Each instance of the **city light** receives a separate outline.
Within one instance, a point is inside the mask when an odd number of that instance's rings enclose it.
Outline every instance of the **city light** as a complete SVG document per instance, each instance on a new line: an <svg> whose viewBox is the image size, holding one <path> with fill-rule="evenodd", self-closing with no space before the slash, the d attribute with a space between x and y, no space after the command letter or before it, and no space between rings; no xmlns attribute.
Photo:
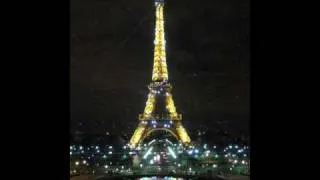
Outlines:
<svg viewBox="0 0 320 180"><path fill-rule="evenodd" d="M208 157L210 153L210 150L206 150L208 151L205 151L205 156Z"/></svg>
<svg viewBox="0 0 320 180"><path fill-rule="evenodd" d="M166 138L166 142L171 143L169 144L173 145L173 143L167 139Z"/></svg>
<svg viewBox="0 0 320 180"><path fill-rule="evenodd" d="M175 160L177 157L171 147L168 147L168 148L169 151Z"/></svg>
<svg viewBox="0 0 320 180"><path fill-rule="evenodd" d="M148 145L153 144L151 143L155 142L155 139L154 139L148 143Z"/></svg>
<svg viewBox="0 0 320 180"><path fill-rule="evenodd" d="M150 147L146 153L143 157L143 159L146 159L149 154L151 154L151 152L153 148L154 147Z"/></svg>
<svg viewBox="0 0 320 180"><path fill-rule="evenodd" d="M83 168L89 166L95 168L102 168L109 173L111 171L115 172L117 168L119 173L129 173L130 163L126 160L130 160L128 154L136 154L142 158L140 159L147 159L142 161L138 159L136 163L138 167L143 168L140 170L148 170L152 167L157 169L162 166L163 163L169 163L182 171L187 171L190 173L201 171L202 172L201 168L206 172L208 167L212 168L211 170L219 171L222 169L232 170L232 174L246 173L249 168L249 158L244 158L249 155L245 153L238 154L244 151L243 146L239 145L233 145L233 150L231 149L225 153L222 152L225 149L215 146L219 149L214 150L214 146L203 144L191 145L187 148L178 146L180 144L174 144L167 139L162 139L164 140L159 142L167 141L168 143L163 144L167 151L160 149L159 150L152 146L146 146L142 143L142 151L130 150L132 151L125 151L124 145L120 146L120 149L114 152L108 149L108 145L105 149L101 147L98 151L95 146L87 151L86 145L81 148L86 150L86 154L80 154L80 149L79 145L75 151L73 146L69 146L74 150L70 150L70 155L76 156L71 158L78 158L69 162L81 169L71 168L70 174L76 169L79 174L84 173ZM119 164L111 165L115 157L120 158L115 161L124 161ZM190 164L188 157L194 158L197 162L197 164ZM151 143L145 143L150 145L157 140L153 139ZM227 160L226 164L221 164L224 160ZM179 155L179 160L177 154L179 152L184 154ZM110 161L105 162L108 157L110 157ZM108 155L109 154L116 154L116 156ZM102 154L98 156L97 151ZM101 165L101 160L105 163ZM169 171L173 173L173 168ZM220 155L223 158L218 159ZM196 167L200 167L199 171ZM162 148L162 145L158 147ZM94 158L95 155L98 158ZM158 166L152 166L156 164ZM93 169L97 172L97 169ZM178 171L174 173L179 173Z"/></svg>

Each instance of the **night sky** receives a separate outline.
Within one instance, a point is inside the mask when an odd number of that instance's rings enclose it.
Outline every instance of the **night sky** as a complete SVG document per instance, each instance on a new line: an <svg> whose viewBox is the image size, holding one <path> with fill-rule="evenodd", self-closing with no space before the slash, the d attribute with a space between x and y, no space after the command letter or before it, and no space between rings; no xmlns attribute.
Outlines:
<svg viewBox="0 0 320 180"><path fill-rule="evenodd" d="M80 131L91 133L104 133L112 128L117 132L129 126L136 126L138 122L137 115L143 111L148 92L147 86L151 80L153 53L154 16L152 0L71 0L71 36L70 78L71 132ZM167 60L170 80L173 86L173 96L177 110L183 117L183 123L189 131L201 126L213 129L218 128L218 124L225 124L230 130L248 134L249 129L250 113L249 105L250 83L249 64L250 60L249 37L249 0L167 0L165 7L165 25L167 45Z"/></svg>

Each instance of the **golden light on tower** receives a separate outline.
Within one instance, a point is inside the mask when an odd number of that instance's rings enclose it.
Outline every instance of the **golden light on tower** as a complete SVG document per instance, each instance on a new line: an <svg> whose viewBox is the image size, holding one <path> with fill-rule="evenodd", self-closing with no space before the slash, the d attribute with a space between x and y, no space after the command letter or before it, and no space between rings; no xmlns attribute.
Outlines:
<svg viewBox="0 0 320 180"><path fill-rule="evenodd" d="M169 93L167 93L166 96L166 104L167 104L166 108L168 109L170 116L173 120L180 120L176 111L176 110L173 99L172 100L172 95Z"/></svg>
<svg viewBox="0 0 320 180"><path fill-rule="evenodd" d="M149 86L149 92L145 108L143 113L138 116L140 121L138 126L135 130L131 138L129 143L130 147L134 148L146 137L150 135L153 131L157 130L166 131L170 132L173 136L180 140L184 144L189 144L191 141L185 129L181 123L182 115L177 113L176 109L171 92L172 88L168 81L168 71L167 67L166 56L164 22L164 4L163 0L155 0L155 27L154 50L154 56L152 76L152 81ZM158 108L156 104L160 97L164 99L166 115L156 113L156 111L159 107Z"/></svg>
<svg viewBox="0 0 320 180"><path fill-rule="evenodd" d="M153 112L155 104L155 94L151 93L149 93L147 102L146 103L146 104L143 115L144 118L149 118L151 117L151 113Z"/></svg>
<svg viewBox="0 0 320 180"><path fill-rule="evenodd" d="M165 37L164 26L164 22L163 13L164 3L162 2L157 2L155 3L156 19L155 35L154 46L154 61L152 77L152 81L167 81L168 79L168 73L166 61Z"/></svg>
<svg viewBox="0 0 320 180"><path fill-rule="evenodd" d="M133 138L131 138L129 143L131 147L135 147L137 145L141 138L146 128L144 127L146 126L140 125L139 125L136 129L132 137Z"/></svg>

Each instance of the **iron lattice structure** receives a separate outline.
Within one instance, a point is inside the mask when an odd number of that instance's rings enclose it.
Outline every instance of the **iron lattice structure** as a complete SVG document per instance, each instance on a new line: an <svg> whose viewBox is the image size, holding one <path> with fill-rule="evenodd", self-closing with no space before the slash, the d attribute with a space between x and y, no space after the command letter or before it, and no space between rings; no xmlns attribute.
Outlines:
<svg viewBox="0 0 320 180"><path fill-rule="evenodd" d="M155 0L155 28L154 51L154 59L152 77L152 81L148 87L149 89L148 99L147 99L145 108L143 113L139 115L139 124L131 138L129 143L131 147L135 147L145 138L150 135L153 131L158 130L166 131L170 133L179 140L185 145L190 143L190 139L188 134L183 126L181 122L182 118L181 114L178 114L175 107L171 92L172 87L168 81L168 72L166 60L166 55L164 21L164 0Z"/></svg>

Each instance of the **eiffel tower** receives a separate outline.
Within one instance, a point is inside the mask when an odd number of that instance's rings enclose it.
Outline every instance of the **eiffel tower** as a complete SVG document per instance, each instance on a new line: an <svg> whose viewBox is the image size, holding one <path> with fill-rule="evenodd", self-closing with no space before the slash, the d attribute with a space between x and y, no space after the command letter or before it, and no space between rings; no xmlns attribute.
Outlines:
<svg viewBox="0 0 320 180"><path fill-rule="evenodd" d="M190 139L186 131L181 122L182 118L181 114L177 114L171 92L172 87L168 81L168 70L167 68L166 57L164 23L164 18L163 14L164 8L164 0L155 0L155 28L154 51L154 59L152 77L152 81L148 87L149 91L148 97L144 111L142 114L139 114L139 124L130 140L129 145L133 148L137 146L140 143L154 131L159 130L168 132L180 141L185 145L190 144Z"/></svg>

